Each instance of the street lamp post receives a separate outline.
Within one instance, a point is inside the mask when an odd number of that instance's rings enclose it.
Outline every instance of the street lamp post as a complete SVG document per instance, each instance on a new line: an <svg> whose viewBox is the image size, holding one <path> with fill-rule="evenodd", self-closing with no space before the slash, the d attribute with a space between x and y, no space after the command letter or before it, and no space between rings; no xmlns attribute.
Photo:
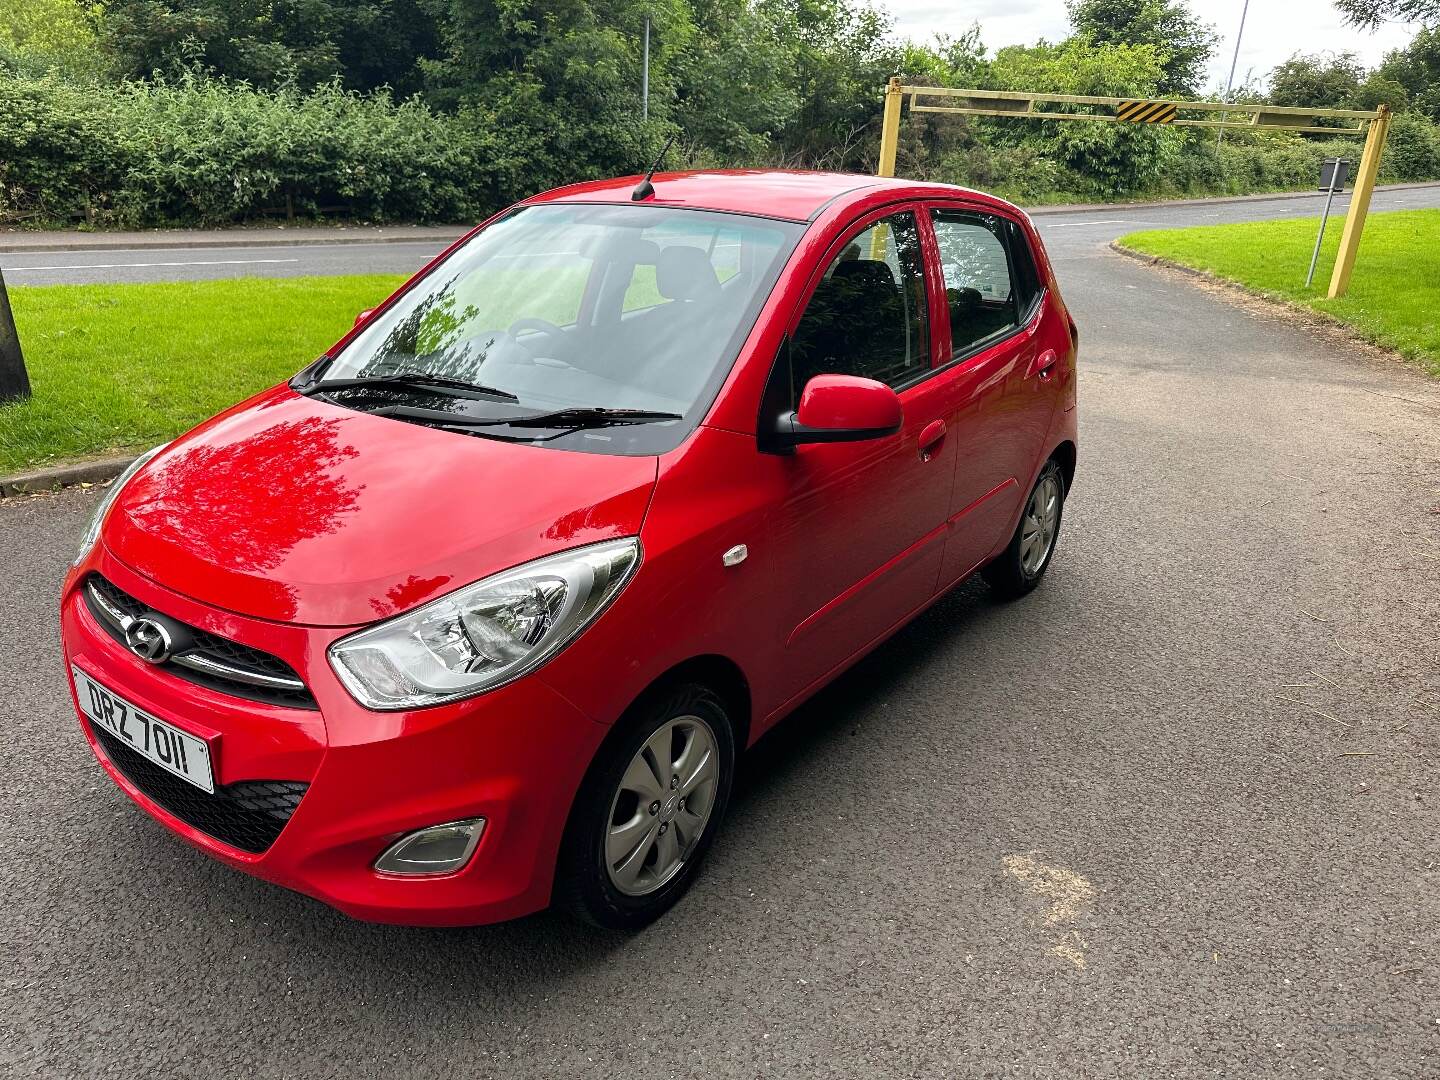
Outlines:
<svg viewBox="0 0 1440 1080"><path fill-rule="evenodd" d="M1231 96L1236 68L1248 11L1249 0L1244 0L1241 18L1234 50L1232 57L1232 64L1230 69L1223 100L1228 103ZM1220 128L1217 132L1217 150L1223 142L1224 129ZM1221 118L1222 122L1226 119L1226 114L1222 113Z"/></svg>
<svg viewBox="0 0 1440 1080"><path fill-rule="evenodd" d="M642 71L642 119L648 120L649 77L650 61L650 35L651 25L650 18L647 13L644 23L644 37Z"/></svg>

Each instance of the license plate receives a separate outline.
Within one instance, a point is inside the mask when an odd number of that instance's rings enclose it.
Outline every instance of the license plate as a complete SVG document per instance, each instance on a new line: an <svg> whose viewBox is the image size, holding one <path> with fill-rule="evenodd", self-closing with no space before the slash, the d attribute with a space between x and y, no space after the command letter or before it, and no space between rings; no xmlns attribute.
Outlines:
<svg viewBox="0 0 1440 1080"><path fill-rule="evenodd" d="M213 771L209 746L206 742L148 714L90 678L77 667L72 667L79 702L83 711L92 724L121 740L146 759L206 792L214 793Z"/></svg>

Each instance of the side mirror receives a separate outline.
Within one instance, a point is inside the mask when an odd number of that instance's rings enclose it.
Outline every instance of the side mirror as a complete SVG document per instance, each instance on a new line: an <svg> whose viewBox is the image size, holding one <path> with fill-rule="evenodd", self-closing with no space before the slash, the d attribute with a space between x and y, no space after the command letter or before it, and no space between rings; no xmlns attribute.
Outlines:
<svg viewBox="0 0 1440 1080"><path fill-rule="evenodd" d="M772 445L789 446L812 443L864 441L892 435L899 431L903 418L902 404L894 390L881 382L856 376L831 374L813 376L803 390L798 409L781 417L772 438Z"/></svg>
<svg viewBox="0 0 1440 1080"><path fill-rule="evenodd" d="M375 309L364 309L357 314L354 321L354 325L358 326L364 322L373 314Z"/></svg>

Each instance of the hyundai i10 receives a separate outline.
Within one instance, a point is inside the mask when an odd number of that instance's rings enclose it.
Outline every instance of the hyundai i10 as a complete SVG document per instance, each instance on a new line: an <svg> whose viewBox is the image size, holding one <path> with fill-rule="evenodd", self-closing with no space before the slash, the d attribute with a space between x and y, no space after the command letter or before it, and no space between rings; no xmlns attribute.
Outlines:
<svg viewBox="0 0 1440 1080"><path fill-rule="evenodd" d="M554 190L504 210L445 251L301 373L142 456L106 491L63 589L64 653L83 732L114 783L166 828L223 862L368 920L435 925L495 922L558 904L603 927L636 928L659 916L690 887L724 818L739 755L798 705L957 584L978 573L1005 599L1029 593L1049 567L1076 466L1076 333L1035 227L1015 206L966 189L861 176L757 171L616 179Z"/></svg>

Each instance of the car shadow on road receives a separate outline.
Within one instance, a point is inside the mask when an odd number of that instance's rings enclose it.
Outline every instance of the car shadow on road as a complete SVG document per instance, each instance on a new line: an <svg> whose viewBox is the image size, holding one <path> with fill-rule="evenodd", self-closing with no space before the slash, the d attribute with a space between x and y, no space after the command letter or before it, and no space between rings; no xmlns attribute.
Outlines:
<svg viewBox="0 0 1440 1080"><path fill-rule="evenodd" d="M547 992L589 969L619 962L628 950L650 948L640 936L600 931L549 911L495 926L437 929L393 927L358 923L317 903L255 883L266 895L252 898L254 903L278 906L275 922L294 929L288 959L317 977L333 979L346 970L360 982L381 985L400 979L420 999L442 1002L456 994ZM997 607L981 583L969 582L957 588L767 734L744 757L724 830L717 841L717 849L752 829L765 829L774 812L761 805L791 785L804 786L808 763L886 716L875 708L962 636L974 632ZM664 933L666 925L697 914L691 904L684 902L647 934ZM702 900L706 882L702 878L693 899Z"/></svg>
<svg viewBox="0 0 1440 1080"><path fill-rule="evenodd" d="M973 630L975 622L999 606L979 578L973 578L953 590L764 735L743 758L729 812L732 822L742 817L753 802L806 767L806 763L832 743L858 734L862 726L872 720L873 707L894 694L909 678L932 662L937 651L954 646L957 640Z"/></svg>

